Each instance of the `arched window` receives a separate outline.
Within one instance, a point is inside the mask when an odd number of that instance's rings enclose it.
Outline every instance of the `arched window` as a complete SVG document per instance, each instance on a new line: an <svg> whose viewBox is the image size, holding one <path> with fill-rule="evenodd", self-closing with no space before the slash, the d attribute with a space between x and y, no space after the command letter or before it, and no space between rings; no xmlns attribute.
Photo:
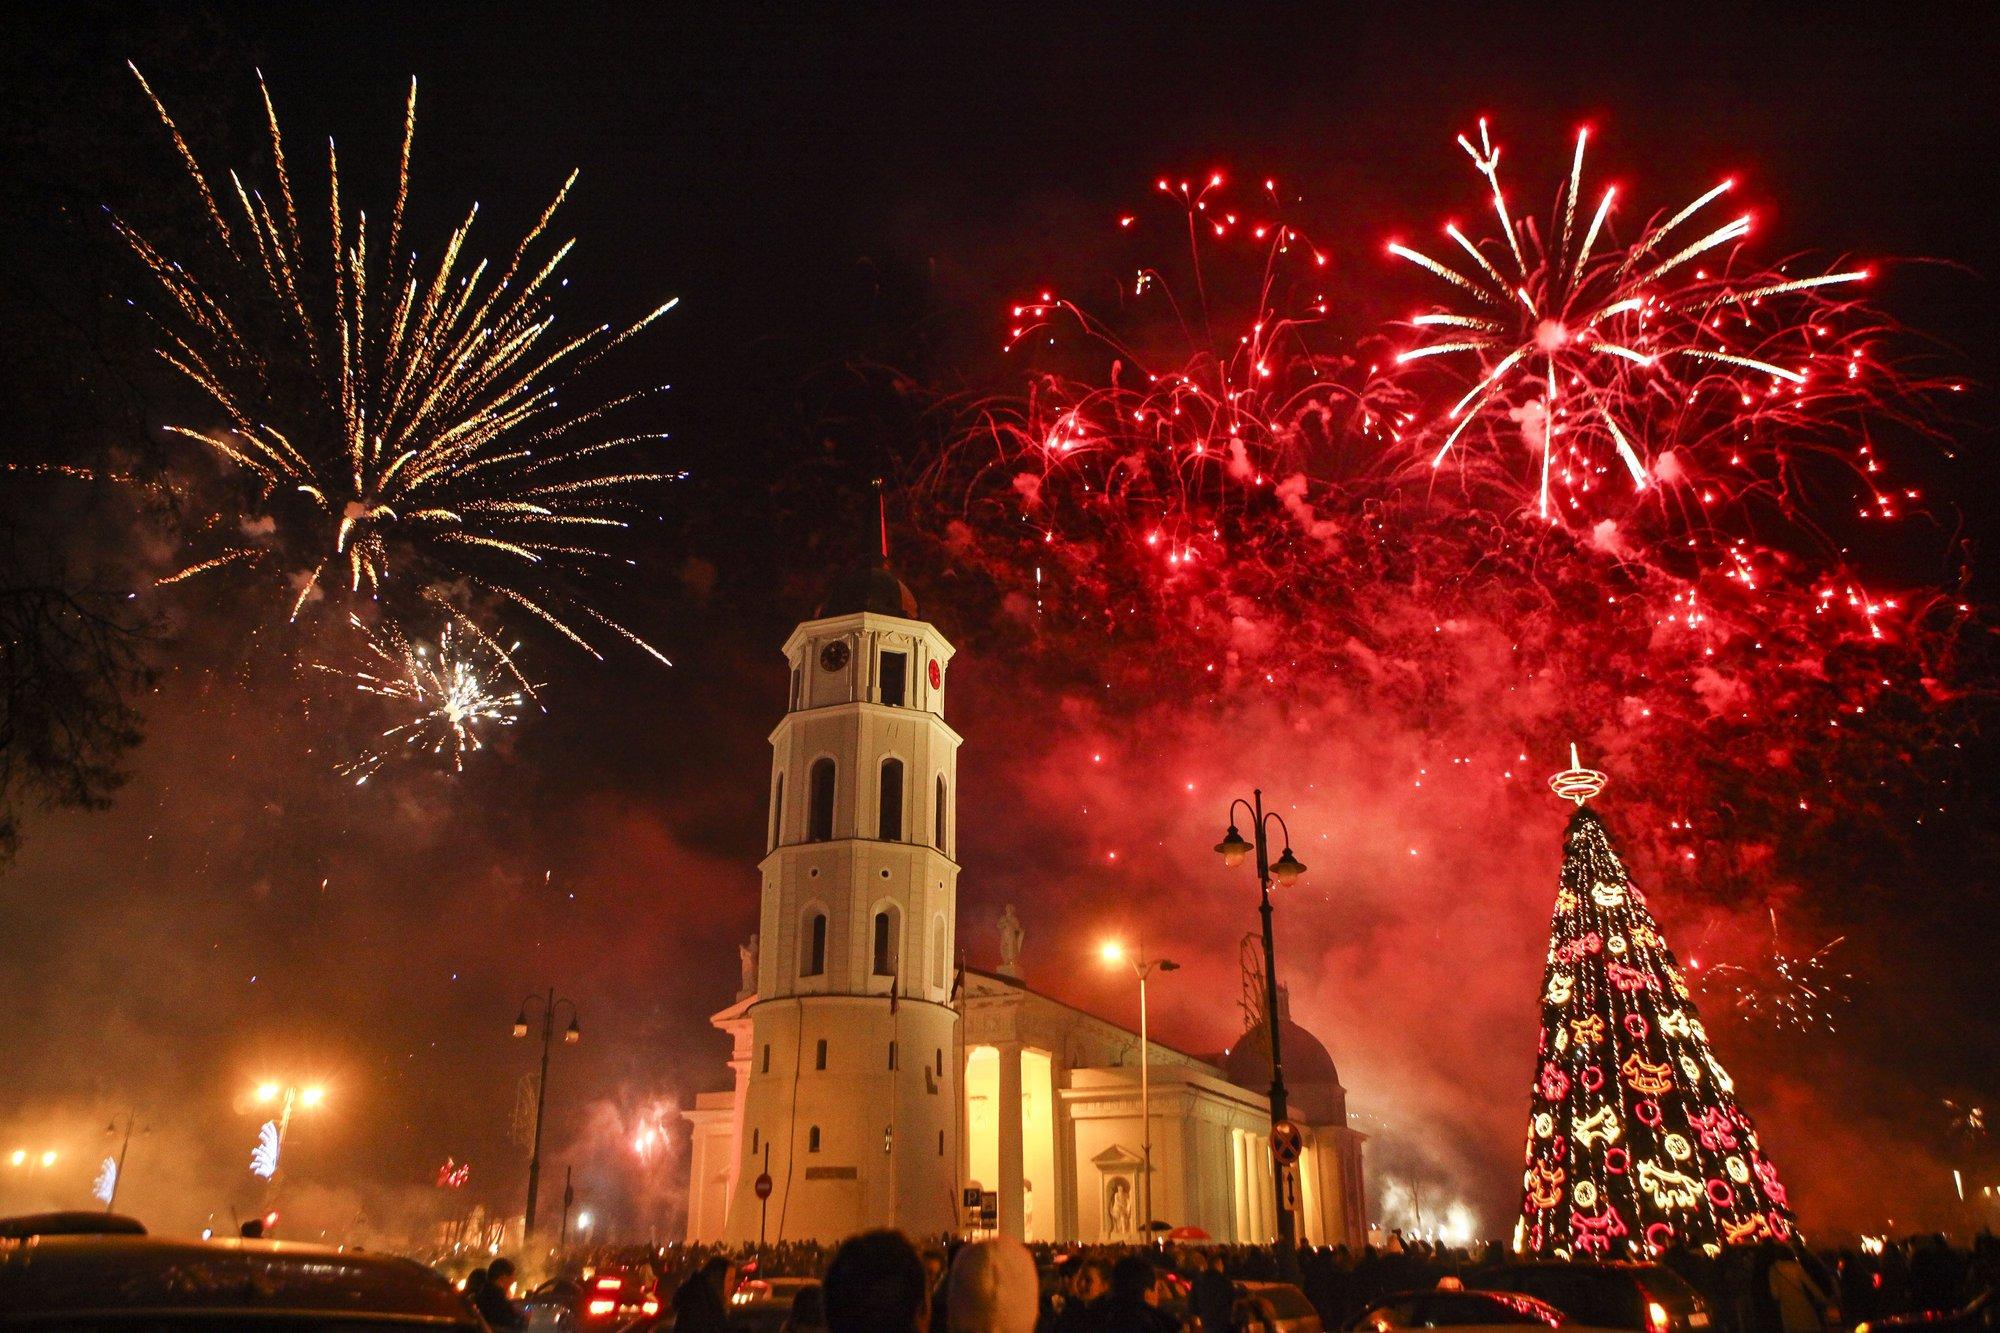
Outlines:
<svg viewBox="0 0 2000 1333"><path fill-rule="evenodd" d="M784 773L779 773L775 779L771 808L770 823L769 848L774 848L778 845L783 834L784 802Z"/></svg>
<svg viewBox="0 0 2000 1333"><path fill-rule="evenodd" d="M810 813L807 837L809 841L825 841L833 838L833 825L836 771L835 761L829 757L822 757L814 762L810 771Z"/></svg>
<svg viewBox="0 0 2000 1333"><path fill-rule="evenodd" d="M897 972L898 955L897 940L897 914L893 908L886 908L875 914L873 926L872 973L879 976L894 976Z"/></svg>
<svg viewBox="0 0 2000 1333"><path fill-rule="evenodd" d="M821 1131L817 1125L809 1127L808 1144L808 1151L812 1153L819 1153L821 1146Z"/></svg>
<svg viewBox="0 0 2000 1333"><path fill-rule="evenodd" d="M880 772L878 838L885 841L900 841L903 833L903 802L904 766L900 759L890 758L882 762Z"/></svg>
<svg viewBox="0 0 2000 1333"><path fill-rule="evenodd" d="M796 711L802 706L801 689L801 674L799 666L795 665L791 668L790 687L790 708Z"/></svg>
<svg viewBox="0 0 2000 1333"><path fill-rule="evenodd" d="M947 960L946 927L944 919L938 916L934 922L932 933L931 950L932 978L931 983L934 988L942 989L946 983Z"/></svg>
<svg viewBox="0 0 2000 1333"><path fill-rule="evenodd" d="M940 774L936 780L935 803L935 833L934 840L936 848L942 853L949 855L947 844L947 789L944 776Z"/></svg>
<svg viewBox="0 0 2000 1333"><path fill-rule="evenodd" d="M823 976L825 968L828 918L822 910L814 909L809 915L805 923L801 941L800 975L806 977Z"/></svg>

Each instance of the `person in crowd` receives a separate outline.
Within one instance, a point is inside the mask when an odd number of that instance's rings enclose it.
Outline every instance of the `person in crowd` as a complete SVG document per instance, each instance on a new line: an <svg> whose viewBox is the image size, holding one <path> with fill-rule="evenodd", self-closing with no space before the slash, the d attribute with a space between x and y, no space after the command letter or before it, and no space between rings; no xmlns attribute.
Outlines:
<svg viewBox="0 0 2000 1333"><path fill-rule="evenodd" d="M718 1254L709 1258L683 1281L674 1293L671 1304L677 1333L725 1333L728 1328L727 1299L734 1286L734 1266L726 1256Z"/></svg>
<svg viewBox="0 0 2000 1333"><path fill-rule="evenodd" d="M1051 1333L1084 1333L1091 1328L1092 1311L1108 1294L1110 1287L1110 1265L1099 1257L1073 1256L1067 1276L1045 1322Z"/></svg>
<svg viewBox="0 0 2000 1333"><path fill-rule="evenodd" d="M1119 1258L1111 1268L1111 1286L1108 1294L1090 1307L1083 1327L1094 1333L1175 1333L1177 1322L1156 1308L1158 1273L1147 1253L1135 1253Z"/></svg>
<svg viewBox="0 0 2000 1333"><path fill-rule="evenodd" d="M967 1245L959 1251L950 1268L947 1328L950 1333L1034 1333L1038 1311L1039 1279L1034 1259L1019 1241L998 1237Z"/></svg>
<svg viewBox="0 0 2000 1333"><path fill-rule="evenodd" d="M1210 1254L1192 1282L1191 1301L1194 1313L1200 1318L1204 1330L1221 1330L1230 1328L1230 1314L1234 1299L1234 1287L1226 1271L1225 1261L1220 1253Z"/></svg>
<svg viewBox="0 0 2000 1333"><path fill-rule="evenodd" d="M928 1290L923 1262L914 1246L900 1232L885 1229L861 1233L843 1242L836 1250L823 1278L824 1302L829 1333L927 1333L929 1325Z"/></svg>
<svg viewBox="0 0 2000 1333"><path fill-rule="evenodd" d="M511 1261L504 1258L496 1258L484 1271L484 1279L473 1299L476 1310L492 1329L509 1329L525 1327L525 1318L510 1296L515 1270Z"/></svg>
<svg viewBox="0 0 2000 1333"><path fill-rule="evenodd" d="M790 1311L781 1328L781 1333L827 1333L823 1292L821 1285L813 1284L800 1288L794 1297Z"/></svg>

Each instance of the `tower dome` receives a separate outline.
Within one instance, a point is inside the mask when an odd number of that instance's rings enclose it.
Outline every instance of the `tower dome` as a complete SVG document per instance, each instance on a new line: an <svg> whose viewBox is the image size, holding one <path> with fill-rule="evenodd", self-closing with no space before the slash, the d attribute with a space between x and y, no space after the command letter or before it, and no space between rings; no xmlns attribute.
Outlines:
<svg viewBox="0 0 2000 1333"><path fill-rule="evenodd" d="M916 598L909 588L879 559L868 564L853 566L834 580L816 614L817 619L860 613L886 615L915 620L920 618Z"/></svg>

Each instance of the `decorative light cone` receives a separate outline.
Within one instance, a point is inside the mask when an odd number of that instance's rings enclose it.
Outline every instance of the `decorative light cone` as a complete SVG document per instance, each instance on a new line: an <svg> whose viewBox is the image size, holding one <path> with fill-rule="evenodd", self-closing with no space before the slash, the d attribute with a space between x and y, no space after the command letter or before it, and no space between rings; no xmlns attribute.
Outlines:
<svg viewBox="0 0 2000 1333"><path fill-rule="evenodd" d="M1223 840L1216 845L1214 850L1223 856L1226 866L1233 867L1239 865L1248 854L1254 851L1254 847L1243 839L1235 825L1230 824Z"/></svg>

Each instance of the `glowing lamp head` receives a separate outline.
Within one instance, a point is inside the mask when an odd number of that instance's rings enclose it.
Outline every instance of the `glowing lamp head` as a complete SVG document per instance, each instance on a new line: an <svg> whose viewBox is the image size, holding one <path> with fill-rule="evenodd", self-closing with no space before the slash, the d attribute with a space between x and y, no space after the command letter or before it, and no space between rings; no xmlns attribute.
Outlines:
<svg viewBox="0 0 2000 1333"><path fill-rule="evenodd" d="M325 1096L325 1088L320 1085L309 1085L300 1092L300 1104L307 1108L315 1108L323 1103Z"/></svg>
<svg viewBox="0 0 2000 1333"><path fill-rule="evenodd" d="M517 1038L525 1037L528 1032L528 1025L524 1009L517 1016L511 1031L513 1036Z"/></svg>
<svg viewBox="0 0 2000 1333"><path fill-rule="evenodd" d="M567 1044L574 1044L580 1041L581 1034L579 1024L574 1017L565 1031L563 1039Z"/></svg>
<svg viewBox="0 0 2000 1333"><path fill-rule="evenodd" d="M48 1150L43 1152L40 1157L40 1164L45 1169L54 1165L58 1158L58 1153L52 1150Z"/></svg>
<svg viewBox="0 0 2000 1333"><path fill-rule="evenodd" d="M1116 941L1107 941L1100 947L1100 957L1106 964L1116 964L1125 960L1126 953L1123 945Z"/></svg>
<svg viewBox="0 0 2000 1333"><path fill-rule="evenodd" d="M12 1166L19 1167L25 1163L27 1155L26 1151L22 1149L16 1149L10 1154L9 1161Z"/></svg>
<svg viewBox="0 0 2000 1333"><path fill-rule="evenodd" d="M1223 856L1225 865L1232 868L1241 864L1246 856L1254 850L1251 844L1244 840L1234 823L1228 826L1224 839L1215 846L1214 850Z"/></svg>
<svg viewBox="0 0 2000 1333"><path fill-rule="evenodd" d="M279 1084L273 1081L266 1081L259 1084L255 1090L256 1100L261 1103L268 1103L276 1099L282 1090Z"/></svg>
<svg viewBox="0 0 2000 1333"><path fill-rule="evenodd" d="M1291 848L1284 848L1278 861L1270 867L1271 877L1281 885L1289 886L1305 873L1307 867L1296 859Z"/></svg>

